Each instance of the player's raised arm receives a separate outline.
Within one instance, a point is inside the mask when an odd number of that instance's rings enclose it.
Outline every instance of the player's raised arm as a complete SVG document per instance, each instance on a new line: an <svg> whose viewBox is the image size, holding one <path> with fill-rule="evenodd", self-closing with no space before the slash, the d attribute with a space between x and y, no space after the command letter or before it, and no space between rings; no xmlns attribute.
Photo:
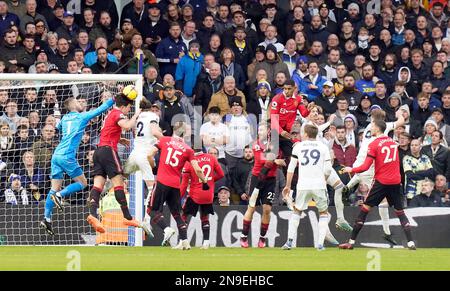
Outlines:
<svg viewBox="0 0 450 291"><path fill-rule="evenodd" d="M161 129L157 123L153 122L150 123L151 132L154 137L159 140L160 139L163 137L163 134Z"/></svg>
<svg viewBox="0 0 450 291"><path fill-rule="evenodd" d="M141 112L141 110L142 109L138 108L135 113L131 119L123 119L118 122L118 124L121 128L125 130L129 130L135 127L136 121L138 117Z"/></svg>
<svg viewBox="0 0 450 291"><path fill-rule="evenodd" d="M394 123L394 129L404 125L406 121L405 120L402 113L403 111L399 109L400 110L397 110L395 115L396 115L397 120Z"/></svg>
<svg viewBox="0 0 450 291"><path fill-rule="evenodd" d="M101 106L97 108L84 113L82 113L83 118L87 120L90 120L100 115L109 109L114 105L115 100L111 98L107 100L101 105Z"/></svg>

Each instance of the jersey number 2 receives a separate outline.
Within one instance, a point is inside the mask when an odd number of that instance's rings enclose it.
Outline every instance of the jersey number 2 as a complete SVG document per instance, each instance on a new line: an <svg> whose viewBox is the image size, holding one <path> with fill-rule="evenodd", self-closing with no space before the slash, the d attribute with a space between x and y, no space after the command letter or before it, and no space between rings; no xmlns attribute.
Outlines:
<svg viewBox="0 0 450 291"><path fill-rule="evenodd" d="M205 165L201 168L203 173L204 173L205 179L208 181L212 180L211 173L212 173L212 169L210 165L207 164ZM200 180L199 178L199 182L203 182Z"/></svg>
<svg viewBox="0 0 450 291"><path fill-rule="evenodd" d="M173 167L177 167L179 164L179 156L182 155L182 152L178 151L173 151L173 149L171 148L167 148L168 152L165 162L165 164L169 165Z"/></svg>
<svg viewBox="0 0 450 291"><path fill-rule="evenodd" d="M397 151L398 149L396 145L389 145L391 146L386 146L382 147L381 152L383 154L387 153L386 154L384 162L385 164L388 163L395 161L396 161ZM392 156L391 154L392 152ZM391 151L392 150L394 151Z"/></svg>
<svg viewBox="0 0 450 291"><path fill-rule="evenodd" d="M138 122L136 126L137 130L138 130L137 135L137 137L142 137L144 136L143 129L144 126L142 122Z"/></svg>

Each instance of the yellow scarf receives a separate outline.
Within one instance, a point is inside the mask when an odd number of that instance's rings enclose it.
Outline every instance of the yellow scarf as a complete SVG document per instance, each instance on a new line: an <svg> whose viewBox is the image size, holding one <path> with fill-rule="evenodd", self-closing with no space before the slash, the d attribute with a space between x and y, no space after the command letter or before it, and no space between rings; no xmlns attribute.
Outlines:
<svg viewBox="0 0 450 291"><path fill-rule="evenodd" d="M195 60L200 57L200 52L198 52L194 55L192 52L188 52L188 54L191 58Z"/></svg>
<svg viewBox="0 0 450 291"><path fill-rule="evenodd" d="M242 50L244 50L246 46L245 38L242 42L240 42L236 39L235 38L235 43L238 48Z"/></svg>

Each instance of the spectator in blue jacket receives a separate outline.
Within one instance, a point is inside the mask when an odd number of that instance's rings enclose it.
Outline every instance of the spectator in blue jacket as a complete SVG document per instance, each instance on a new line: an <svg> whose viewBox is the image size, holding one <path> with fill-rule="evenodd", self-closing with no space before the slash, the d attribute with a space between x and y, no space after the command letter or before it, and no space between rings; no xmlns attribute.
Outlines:
<svg viewBox="0 0 450 291"><path fill-rule="evenodd" d="M189 44L189 52L181 58L178 64L177 64L175 76L176 82L176 88L183 91L187 97L192 98L193 94L193 90L196 84L197 78L201 71L204 57L200 52L200 44L198 40L194 39Z"/></svg>
<svg viewBox="0 0 450 291"><path fill-rule="evenodd" d="M405 38L404 34L405 28L405 16L401 13L396 13L394 17L394 28L392 34L392 43L396 46L400 46L404 44L405 44Z"/></svg>
<svg viewBox="0 0 450 291"><path fill-rule="evenodd" d="M96 63L98 59L97 58L97 50L100 48L107 48L108 46L107 39L103 37L100 37L95 40L94 48L95 46L95 51L90 52L85 55L85 57L84 61L85 65L89 67ZM110 62L114 62L118 64L118 61L116 57L112 54L108 53L107 56L107 60Z"/></svg>
<svg viewBox="0 0 450 291"><path fill-rule="evenodd" d="M155 54L160 65L160 75L163 76L166 74L170 74L175 77L175 74L177 65L182 57L187 53L187 48L180 36L181 34L181 27L179 23L174 22L170 24L169 33L170 35L162 40L159 44L156 50Z"/></svg>
<svg viewBox="0 0 450 291"><path fill-rule="evenodd" d="M301 80L299 89L300 93L307 94L307 98L309 102L313 102L318 97L322 94L323 86L327 79L320 75L319 72L320 71L319 64L315 61L310 61L308 67L309 75L306 76Z"/></svg>
<svg viewBox="0 0 450 291"><path fill-rule="evenodd" d="M5 31L9 29L12 25L14 25L18 27L20 26L20 21L19 17L15 14L8 12L8 5L6 1L5 0L1 0L0 3L0 35L3 35Z"/></svg>

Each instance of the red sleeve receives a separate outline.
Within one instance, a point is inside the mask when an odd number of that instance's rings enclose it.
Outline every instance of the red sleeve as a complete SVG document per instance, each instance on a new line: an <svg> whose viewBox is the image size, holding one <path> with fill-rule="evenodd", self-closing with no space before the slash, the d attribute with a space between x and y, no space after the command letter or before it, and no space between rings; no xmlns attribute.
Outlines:
<svg viewBox="0 0 450 291"><path fill-rule="evenodd" d="M214 182L215 182L223 178L224 177L224 173L218 161L214 157L214 178L213 176Z"/></svg>
<svg viewBox="0 0 450 291"><path fill-rule="evenodd" d="M298 107L298 109L303 117L307 117L309 114L310 113L308 109L302 104L301 103Z"/></svg>
<svg viewBox="0 0 450 291"><path fill-rule="evenodd" d="M280 108L279 99L278 95L274 97L271 104L270 111L271 129L277 130L276 131L280 134L283 130L280 125L279 120Z"/></svg>
<svg viewBox="0 0 450 291"><path fill-rule="evenodd" d="M194 151L190 148L188 148L186 152L186 156L188 161L193 161L195 156L194 153Z"/></svg>
<svg viewBox="0 0 450 291"><path fill-rule="evenodd" d="M127 116L118 110L117 110L115 115L114 116L114 123L117 124L120 120L125 119L127 119Z"/></svg>
<svg viewBox="0 0 450 291"><path fill-rule="evenodd" d="M359 173L367 171L369 169L373 162L373 157L368 155L365 160L363 164L361 166L354 168L352 168L352 173Z"/></svg>
<svg viewBox="0 0 450 291"><path fill-rule="evenodd" d="M183 169L182 174L182 179L180 187L180 193L182 199L185 195L190 181L191 173L190 169L191 171L190 163L186 163Z"/></svg>

